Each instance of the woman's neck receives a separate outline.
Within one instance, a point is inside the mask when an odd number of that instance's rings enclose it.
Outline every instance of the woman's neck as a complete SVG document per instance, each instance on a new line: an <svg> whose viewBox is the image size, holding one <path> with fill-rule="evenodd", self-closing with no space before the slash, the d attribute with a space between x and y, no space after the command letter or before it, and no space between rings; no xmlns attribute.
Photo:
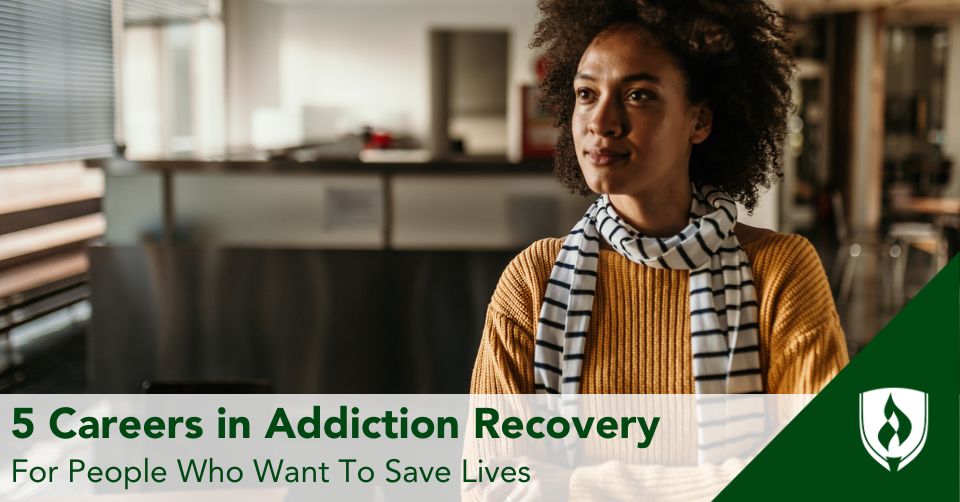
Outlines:
<svg viewBox="0 0 960 502"><path fill-rule="evenodd" d="M688 223L692 192L689 182L640 194L609 194L609 199L619 215L643 235L655 237L669 237L678 234Z"/></svg>

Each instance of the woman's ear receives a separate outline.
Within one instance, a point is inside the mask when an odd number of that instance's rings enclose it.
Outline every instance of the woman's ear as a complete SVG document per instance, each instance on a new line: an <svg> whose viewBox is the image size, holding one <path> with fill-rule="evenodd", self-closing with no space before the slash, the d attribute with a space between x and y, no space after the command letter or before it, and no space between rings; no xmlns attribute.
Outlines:
<svg viewBox="0 0 960 502"><path fill-rule="evenodd" d="M706 140L712 130L712 125L713 113L709 106L705 104L696 105L697 111L695 122L690 138L692 144L699 144Z"/></svg>

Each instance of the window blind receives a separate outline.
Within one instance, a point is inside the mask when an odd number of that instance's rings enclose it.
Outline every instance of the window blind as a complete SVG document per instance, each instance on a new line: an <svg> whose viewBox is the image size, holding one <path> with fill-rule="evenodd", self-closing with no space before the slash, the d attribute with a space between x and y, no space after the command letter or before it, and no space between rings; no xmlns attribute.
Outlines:
<svg viewBox="0 0 960 502"><path fill-rule="evenodd" d="M0 166L111 156L114 142L114 90L111 9L110 0L1 0L0 5Z"/></svg>
<svg viewBox="0 0 960 502"><path fill-rule="evenodd" d="M219 3L208 0L124 0L124 19L125 25L161 24L180 22L188 22L208 18L214 15L212 8Z"/></svg>

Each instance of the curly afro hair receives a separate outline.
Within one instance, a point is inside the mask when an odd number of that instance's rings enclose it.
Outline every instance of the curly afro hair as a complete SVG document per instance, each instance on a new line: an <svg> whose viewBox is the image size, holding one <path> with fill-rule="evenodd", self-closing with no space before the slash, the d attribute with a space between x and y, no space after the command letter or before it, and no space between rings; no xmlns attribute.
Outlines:
<svg viewBox="0 0 960 502"><path fill-rule="evenodd" d="M759 0L537 0L542 17L537 26L531 47L544 50L548 69L541 87L541 103L560 129L555 156L555 171L564 186L583 195L590 193L579 166L573 144L571 121L575 100L573 81L582 54L597 35L612 25L629 24L648 32L656 42L674 57L686 79L687 96L691 103L706 103L713 111L713 128L707 140L693 147L689 168L692 182L717 186L751 211L756 204L760 187L769 188L772 181L781 175L780 160L788 116L792 108L790 81L793 69L783 17Z"/></svg>

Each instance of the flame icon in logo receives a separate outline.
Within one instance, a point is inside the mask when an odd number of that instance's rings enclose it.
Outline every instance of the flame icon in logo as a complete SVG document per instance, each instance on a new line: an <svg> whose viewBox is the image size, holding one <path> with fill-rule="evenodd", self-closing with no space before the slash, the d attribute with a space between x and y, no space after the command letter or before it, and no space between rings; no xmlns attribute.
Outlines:
<svg viewBox="0 0 960 502"><path fill-rule="evenodd" d="M884 409L884 414L887 420L881 428L878 434L878 438L885 449L890 452L890 444L893 438L897 437L897 445L903 444L910 434L912 427L911 422L907 416L898 408L893 400L892 394L890 394L886 402ZM895 466L899 461L899 457L887 457L887 460L896 471Z"/></svg>

